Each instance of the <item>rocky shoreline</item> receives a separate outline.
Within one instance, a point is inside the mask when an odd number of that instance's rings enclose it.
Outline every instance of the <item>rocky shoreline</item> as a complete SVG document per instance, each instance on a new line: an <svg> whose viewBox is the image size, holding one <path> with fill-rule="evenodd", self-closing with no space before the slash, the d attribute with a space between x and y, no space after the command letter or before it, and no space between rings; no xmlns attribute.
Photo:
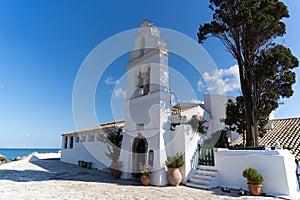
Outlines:
<svg viewBox="0 0 300 200"><path fill-rule="evenodd" d="M3 164L7 163L8 161L5 156L0 154L0 165Z"/></svg>
<svg viewBox="0 0 300 200"><path fill-rule="evenodd" d="M3 155L0 154L0 165L8 163L15 161L19 161L22 160L27 157L31 155L33 154L29 154L22 157L18 156L15 158L11 160L7 160L7 158Z"/></svg>
<svg viewBox="0 0 300 200"><path fill-rule="evenodd" d="M31 153L30 153L21 157L22 156L18 156L12 159L13 160L8 160L5 155L0 154L0 165L16 161L19 161L24 159L33 155L35 155L40 154L38 155L45 154L49 154L49 152L33 152ZM58 151L54 153L56 153L60 154L61 152L61 150Z"/></svg>

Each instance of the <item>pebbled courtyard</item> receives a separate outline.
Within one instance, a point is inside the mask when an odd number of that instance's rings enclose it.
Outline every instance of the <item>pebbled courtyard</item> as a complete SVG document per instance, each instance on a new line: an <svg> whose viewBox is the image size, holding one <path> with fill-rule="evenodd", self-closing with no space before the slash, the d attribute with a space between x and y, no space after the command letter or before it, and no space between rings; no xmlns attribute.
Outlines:
<svg viewBox="0 0 300 200"><path fill-rule="evenodd" d="M78 199L98 200L119 199L197 199L206 200L217 199L241 199L245 200L250 199L279 199L271 197L254 197L246 195L242 196L236 190L231 190L230 193L224 192L219 188L211 190L204 190L192 188L184 186L175 187L171 186L162 187L150 186L142 186L139 180L130 180L114 179L109 173L103 172L93 169L88 169L61 162L56 159L38 159L34 154L22 160L0 165L0 199L9 199L14 200L24 199L29 200L36 199L40 200L47 199L67 199L69 200ZM45 158L48 156L42 156Z"/></svg>

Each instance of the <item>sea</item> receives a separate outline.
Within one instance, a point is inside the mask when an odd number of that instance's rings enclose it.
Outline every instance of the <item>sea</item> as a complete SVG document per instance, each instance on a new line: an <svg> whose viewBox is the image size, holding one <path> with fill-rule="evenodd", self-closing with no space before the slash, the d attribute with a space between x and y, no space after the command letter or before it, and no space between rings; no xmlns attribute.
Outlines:
<svg viewBox="0 0 300 200"><path fill-rule="evenodd" d="M12 160L18 157L22 157L32 153L34 152L38 152L42 153L46 152L47 153L54 153L60 150L61 149L48 149L30 148L0 148L0 154L5 156L7 160Z"/></svg>

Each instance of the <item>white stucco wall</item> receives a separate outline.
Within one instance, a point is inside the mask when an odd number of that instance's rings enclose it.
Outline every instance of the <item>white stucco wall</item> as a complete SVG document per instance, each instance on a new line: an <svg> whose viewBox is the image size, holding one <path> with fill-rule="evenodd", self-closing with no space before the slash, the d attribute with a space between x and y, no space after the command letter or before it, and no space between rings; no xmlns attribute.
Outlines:
<svg viewBox="0 0 300 200"><path fill-rule="evenodd" d="M177 126L175 131L167 131L164 135L165 144L166 148L167 156L175 156L177 152L178 153L184 153L184 155L185 165L180 169L183 177L182 183L186 183L186 178L195 170L198 164L198 156L197 152L198 144L201 139L201 134L198 133L193 131L192 130L191 126L186 124L182 124Z"/></svg>
<svg viewBox="0 0 300 200"><path fill-rule="evenodd" d="M187 116L185 117L189 120L191 119L193 115L203 116L204 114L204 109L203 109L199 106L192 108L188 110L181 112L181 116Z"/></svg>
<svg viewBox="0 0 300 200"><path fill-rule="evenodd" d="M228 100L233 98L231 97L229 97L220 95L216 95L204 94L204 108L209 114L210 112L210 119L211 117L210 123L211 127L210 128L210 133L214 133L219 130L223 130L224 128L224 123L221 123L220 120L226 118L226 105Z"/></svg>
<svg viewBox="0 0 300 200"><path fill-rule="evenodd" d="M242 187L244 190L248 190L247 183L246 179L242 175L243 170L250 167L255 168L264 177L263 188L263 192L264 192L270 195L281 196L297 196L298 185L295 171L296 169L296 165L294 160L294 156L287 150L257 150L253 151L249 150L245 151L239 150L226 150L224 151L220 151L215 153L215 161L216 167L219 172L220 179L220 186L224 187L228 187L238 189Z"/></svg>
<svg viewBox="0 0 300 200"><path fill-rule="evenodd" d="M104 152L108 152L107 147L101 142L74 142L74 145L72 149L68 148L66 149L62 148L61 159L62 163L63 162L69 163L77 165L78 164L78 160L81 160L87 162L92 162L92 167L101 170L110 166L111 162L107 157Z"/></svg>
<svg viewBox="0 0 300 200"><path fill-rule="evenodd" d="M158 91L157 93L140 97L129 101L126 104L127 108L126 109L126 131L133 131L137 129L137 124L139 124L143 123L145 127L143 128L147 129L152 128L150 129L155 129L159 128L160 123L159 122L160 118L159 113L160 94Z"/></svg>

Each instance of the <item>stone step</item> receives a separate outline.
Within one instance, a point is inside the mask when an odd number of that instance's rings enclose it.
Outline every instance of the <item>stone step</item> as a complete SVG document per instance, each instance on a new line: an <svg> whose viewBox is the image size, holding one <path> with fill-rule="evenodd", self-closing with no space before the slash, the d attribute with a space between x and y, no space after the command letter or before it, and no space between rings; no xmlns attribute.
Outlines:
<svg viewBox="0 0 300 200"><path fill-rule="evenodd" d="M200 165L195 169L199 170L210 171L217 172L217 169L213 166L208 166Z"/></svg>
<svg viewBox="0 0 300 200"><path fill-rule="evenodd" d="M195 184L191 182L187 183L186 182L186 186L193 187L193 188L206 189L210 189L213 187L204 185Z"/></svg>
<svg viewBox="0 0 300 200"><path fill-rule="evenodd" d="M213 171L201 170L196 170L195 174L200 175L208 176L215 177L217 173L217 171Z"/></svg>
<svg viewBox="0 0 300 200"><path fill-rule="evenodd" d="M212 181L214 176L210 176L198 174L196 174L192 177L195 179L203 180L208 181Z"/></svg>
<svg viewBox="0 0 300 200"><path fill-rule="evenodd" d="M204 180L200 180L195 178L190 178L189 181L189 183L193 183L199 185L209 186L211 181Z"/></svg>
<svg viewBox="0 0 300 200"><path fill-rule="evenodd" d="M210 189L215 187L216 185L214 179L217 178L218 170L213 166L207 166L199 165L196 169L194 175L190 178L188 180L186 184L187 186L204 189Z"/></svg>

